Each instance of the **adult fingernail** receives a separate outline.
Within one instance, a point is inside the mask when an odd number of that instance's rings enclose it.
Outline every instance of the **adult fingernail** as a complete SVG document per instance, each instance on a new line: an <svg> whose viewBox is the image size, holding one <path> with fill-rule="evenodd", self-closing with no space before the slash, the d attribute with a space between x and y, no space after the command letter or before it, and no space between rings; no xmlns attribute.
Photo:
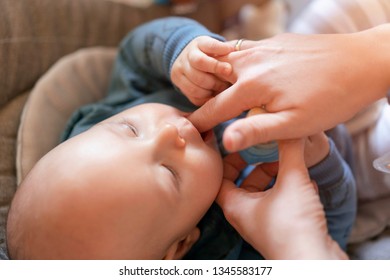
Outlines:
<svg viewBox="0 0 390 280"><path fill-rule="evenodd" d="M230 147L228 149L232 151L236 151L240 150L244 143L244 139L242 134L238 131L232 131L229 136L230 139L229 143Z"/></svg>

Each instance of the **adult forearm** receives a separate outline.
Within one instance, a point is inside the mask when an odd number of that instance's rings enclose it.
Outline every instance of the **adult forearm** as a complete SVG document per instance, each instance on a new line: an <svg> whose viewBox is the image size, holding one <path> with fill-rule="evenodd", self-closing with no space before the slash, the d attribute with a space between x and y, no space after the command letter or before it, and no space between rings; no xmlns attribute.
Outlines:
<svg viewBox="0 0 390 280"><path fill-rule="evenodd" d="M378 59L380 60L381 53L383 58L382 58L384 66L382 67L385 67L383 73L387 82L387 99L390 105L390 89L389 91L390 85L390 24L384 24L374 28L373 32L373 36L377 38L378 42L380 42L379 46L380 50L379 51L381 52L376 53L379 57Z"/></svg>
<svg viewBox="0 0 390 280"><path fill-rule="evenodd" d="M353 36L359 37L358 42L360 42L359 46L362 48L361 53L363 61L367 64L362 64L361 67L366 70L367 76L362 76L362 79L367 80L367 83L374 83L380 86L380 90L371 92L371 95L367 95L366 98L365 105L384 97L388 94L390 87L390 24L383 24L378 26L352 35ZM368 77L372 77L372 80L368 80Z"/></svg>
<svg viewBox="0 0 390 280"><path fill-rule="evenodd" d="M303 233L301 236L292 240L286 248L279 248L282 250L276 250L270 251L270 255L264 256L267 258L265 259L286 260L344 260L348 259L348 255L341 249L337 243L328 236L317 236L313 235L309 236Z"/></svg>

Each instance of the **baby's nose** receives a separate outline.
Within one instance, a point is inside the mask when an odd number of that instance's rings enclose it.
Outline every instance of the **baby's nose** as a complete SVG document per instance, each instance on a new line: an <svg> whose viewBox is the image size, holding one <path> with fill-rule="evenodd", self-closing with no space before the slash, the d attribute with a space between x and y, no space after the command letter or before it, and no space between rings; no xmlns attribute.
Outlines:
<svg viewBox="0 0 390 280"><path fill-rule="evenodd" d="M175 125L167 123L163 125L160 129L157 134L157 141L159 146L162 147L173 146L178 148L182 148L185 147L186 143L185 139L181 137L178 129Z"/></svg>

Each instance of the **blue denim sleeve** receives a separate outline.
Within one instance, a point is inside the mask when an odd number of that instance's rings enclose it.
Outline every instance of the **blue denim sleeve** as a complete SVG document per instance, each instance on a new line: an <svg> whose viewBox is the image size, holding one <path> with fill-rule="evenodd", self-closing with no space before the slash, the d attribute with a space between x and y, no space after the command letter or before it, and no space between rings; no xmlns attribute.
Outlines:
<svg viewBox="0 0 390 280"><path fill-rule="evenodd" d="M138 27L127 35L120 45L117 58L115 62L109 92L110 95L132 94L127 98L134 99L157 90L161 90L165 87L172 87L170 76L170 71L175 60L188 43L198 36L210 36L223 42L224 38L209 31L206 27L191 19L179 17L168 17L151 21Z"/></svg>
<svg viewBox="0 0 390 280"><path fill-rule="evenodd" d="M345 250L349 235L351 231L355 219L357 208L357 203L356 184L352 172L347 164L339 153L333 141L329 137L330 151L327 157L322 161L320 163L309 169L310 176L318 185L320 199L324 207L329 233L336 242Z"/></svg>

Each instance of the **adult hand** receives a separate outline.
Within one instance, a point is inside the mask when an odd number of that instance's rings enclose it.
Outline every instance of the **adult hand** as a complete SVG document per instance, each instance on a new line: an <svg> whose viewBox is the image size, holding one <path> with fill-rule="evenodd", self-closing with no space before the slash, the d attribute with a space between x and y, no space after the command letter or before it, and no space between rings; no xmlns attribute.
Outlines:
<svg viewBox="0 0 390 280"><path fill-rule="evenodd" d="M271 189L264 191L264 189L276 173L275 164L264 164L256 168L243 182L239 189L233 182L245 164L239 158L237 153L228 155L224 161L224 181L216 201L221 207L227 219L243 238L262 254L267 259L343 259L347 258L346 254L342 251L336 242L331 239L328 233L324 211L316 190L316 185L311 182L305 163L303 149L303 141L297 140L287 140L279 142L280 159L279 170L275 185Z"/></svg>
<svg viewBox="0 0 390 280"><path fill-rule="evenodd" d="M208 36L201 36L192 40L183 50L173 64L171 74L171 80L194 105L201 105L214 96L227 88L230 84L225 80L220 79L218 76L228 76L232 73L232 68L230 64L216 59L217 56L224 56L234 50L234 47L228 43L219 41Z"/></svg>
<svg viewBox="0 0 390 280"><path fill-rule="evenodd" d="M248 109L265 105L269 114L258 115L236 121L225 130L223 140L225 148L231 151L237 151L258 143L278 139L298 138L331 128L337 124L350 118L363 107L384 96L389 87L390 76L387 70L390 66L390 56L384 55L390 47L386 45L390 40L390 25L385 25L363 32L348 34L332 34L310 35L284 34L262 41L243 41L240 51L230 53L225 59L233 68L233 74L226 78L234 85L207 102L189 118L202 133L221 122L233 118Z"/></svg>

